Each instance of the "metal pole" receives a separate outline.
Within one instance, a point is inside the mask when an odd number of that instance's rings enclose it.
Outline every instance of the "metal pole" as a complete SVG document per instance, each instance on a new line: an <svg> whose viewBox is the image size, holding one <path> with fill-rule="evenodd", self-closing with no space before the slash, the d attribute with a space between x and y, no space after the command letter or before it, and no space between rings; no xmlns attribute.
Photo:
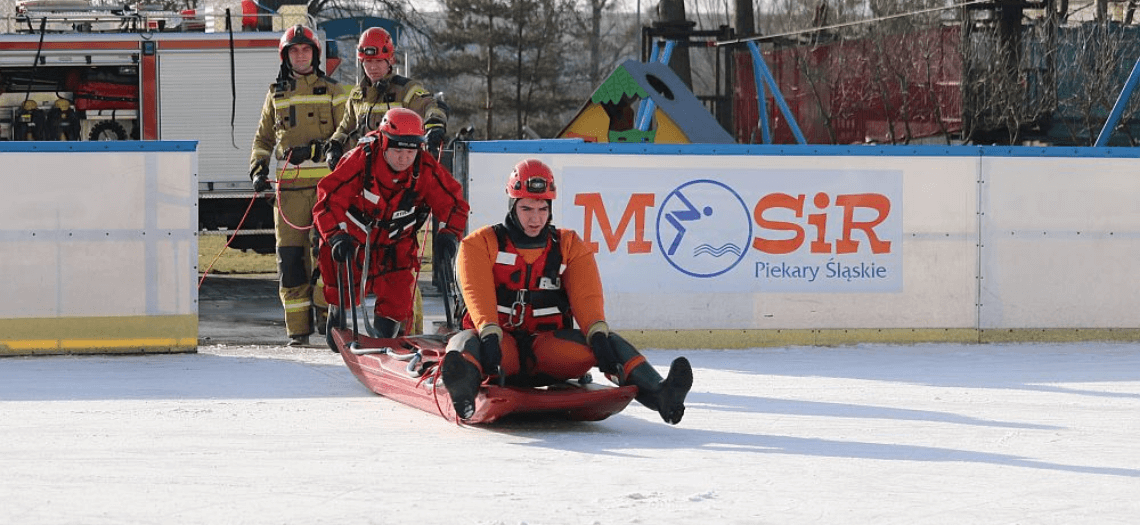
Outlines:
<svg viewBox="0 0 1140 525"><path fill-rule="evenodd" d="M1097 147L1105 147L1115 128L1118 123L1135 87L1140 80L1140 59L1138 59L1131 72L1128 80L1122 90L1115 104L1109 117L1101 131L1094 145Z"/></svg>
<svg viewBox="0 0 1140 525"><path fill-rule="evenodd" d="M757 46L754 41L749 41L748 44L753 57L754 69L760 72L764 81L772 92L774 98L777 105L787 120L793 134L799 144L806 144L806 140L803 135L775 80L767 66Z"/></svg>

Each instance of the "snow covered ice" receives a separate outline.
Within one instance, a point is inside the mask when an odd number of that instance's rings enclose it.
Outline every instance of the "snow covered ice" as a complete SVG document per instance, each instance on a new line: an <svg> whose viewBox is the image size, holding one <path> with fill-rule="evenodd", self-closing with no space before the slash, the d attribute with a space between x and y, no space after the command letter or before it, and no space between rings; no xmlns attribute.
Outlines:
<svg viewBox="0 0 1140 525"><path fill-rule="evenodd" d="M1042 344L796 347L737 350L645 350L646 357L663 373L674 356L687 355L697 377L683 422L674 428L637 403L605 421L590 423L515 420L484 427L467 427L371 394L329 350L258 346L202 346L197 354L175 355L0 358L0 473L0 524L406 524L861 524L1132 524L1140 514L1140 343Z"/></svg>

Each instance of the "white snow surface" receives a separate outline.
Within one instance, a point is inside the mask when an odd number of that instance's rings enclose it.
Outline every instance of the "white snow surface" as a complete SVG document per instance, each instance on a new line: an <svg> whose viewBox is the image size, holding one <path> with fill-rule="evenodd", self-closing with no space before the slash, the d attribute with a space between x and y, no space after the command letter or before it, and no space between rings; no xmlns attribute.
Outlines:
<svg viewBox="0 0 1140 525"><path fill-rule="evenodd" d="M203 346L196 355L10 357L0 360L0 524L486 524L490 525L755 524L1134 524L1140 518L1140 343L1031 344L795 347L736 350L648 350L644 353L663 374L672 358L685 354L693 363L696 379L682 423L671 427L637 402L601 423L518 420L487 426L464 426L373 394L354 378L337 355L325 349L264 346Z"/></svg>

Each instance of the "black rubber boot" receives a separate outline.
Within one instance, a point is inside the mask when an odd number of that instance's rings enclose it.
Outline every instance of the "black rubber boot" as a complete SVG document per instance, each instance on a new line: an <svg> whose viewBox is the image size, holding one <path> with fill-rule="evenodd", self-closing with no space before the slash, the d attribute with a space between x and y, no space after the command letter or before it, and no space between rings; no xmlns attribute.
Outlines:
<svg viewBox="0 0 1140 525"><path fill-rule="evenodd" d="M401 327L401 323L391 318L377 315L373 320L373 327L375 328L378 338L394 338L399 335Z"/></svg>
<svg viewBox="0 0 1140 525"><path fill-rule="evenodd" d="M630 372L627 383L638 386L637 401L649 408L658 411L665 422L671 424L676 424L680 422L685 412L684 401L692 385L693 377L691 365L686 357L679 357L672 362L668 375L663 381L660 376L647 362L639 365Z"/></svg>
<svg viewBox="0 0 1140 525"><path fill-rule="evenodd" d="M456 413L462 421L470 419L475 414L475 400L482 378L478 367L463 357L461 353L456 351L451 351L445 354L441 370L443 382L452 401Z"/></svg>
<svg viewBox="0 0 1140 525"><path fill-rule="evenodd" d="M664 421L670 424L678 424L681 420L685 412L684 401L692 386L693 376L691 365L686 357L679 357L672 362L667 376L662 385L658 400L658 410Z"/></svg>

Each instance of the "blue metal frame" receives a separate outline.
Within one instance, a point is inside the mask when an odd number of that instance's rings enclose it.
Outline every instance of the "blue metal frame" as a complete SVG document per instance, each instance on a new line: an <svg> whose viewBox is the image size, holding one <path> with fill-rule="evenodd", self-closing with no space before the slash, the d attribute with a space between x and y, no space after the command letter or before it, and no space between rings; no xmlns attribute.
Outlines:
<svg viewBox="0 0 1140 525"><path fill-rule="evenodd" d="M748 41L748 45L753 61L753 70L756 77L756 82L758 101L758 116L761 126L763 139L765 144L771 144L771 139L768 127L768 118L763 86L766 84L771 91L776 104L786 119L798 144L808 144L805 139L781 92L763 58L758 46L755 41Z"/></svg>
<svg viewBox="0 0 1140 525"><path fill-rule="evenodd" d="M928 145L891 145L757 144L668 144L646 143L592 143L577 139L545 139L540 140L486 141L465 142L463 147L472 152L517 154L521 155L573 153L588 154L649 155L741 155L764 156L874 156L955 157L1110 158L1140 158L1140 148L1128 147L1083 147L991 146L960 145L954 146Z"/></svg>
<svg viewBox="0 0 1140 525"><path fill-rule="evenodd" d="M647 131L652 121L652 116L655 110L655 104L652 99L647 98L641 101L634 120L636 129L640 131ZM659 62L667 65L671 59L671 55L677 42L670 40L665 42L664 48L661 52L659 61L658 58L658 45L651 45L651 49L649 62Z"/></svg>
<svg viewBox="0 0 1140 525"><path fill-rule="evenodd" d="M170 141L0 141L0 153L53 152L140 152L197 151L198 141L172 140Z"/></svg>
<svg viewBox="0 0 1140 525"><path fill-rule="evenodd" d="M1124 110L1130 98L1132 93L1140 79L1140 59L1138 59L1131 72L1129 77L1116 102L1094 145L1097 147L1102 147L1106 146L1122 116Z"/></svg>

